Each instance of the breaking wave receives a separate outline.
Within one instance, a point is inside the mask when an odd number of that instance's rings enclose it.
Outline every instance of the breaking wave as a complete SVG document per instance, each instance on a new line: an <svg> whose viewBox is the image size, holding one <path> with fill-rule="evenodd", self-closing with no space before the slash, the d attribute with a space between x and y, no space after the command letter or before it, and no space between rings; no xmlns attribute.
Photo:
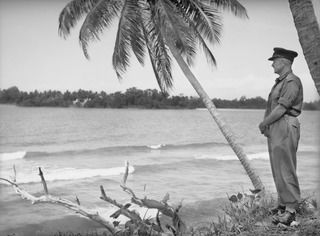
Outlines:
<svg viewBox="0 0 320 236"><path fill-rule="evenodd" d="M27 152L25 151L17 151L19 152L4 153L0 153L0 161L9 161L18 159L22 159L26 156Z"/></svg>
<svg viewBox="0 0 320 236"><path fill-rule="evenodd" d="M226 155L216 156L205 155L197 156L194 158L200 160L203 159L210 159L223 161L238 160L238 157L234 154L230 155ZM268 152L262 152L258 153L248 154L247 156L249 160L254 160L258 159L263 160L267 160L269 159L269 155Z"/></svg>
<svg viewBox="0 0 320 236"><path fill-rule="evenodd" d="M157 150L182 150L207 148L219 146L225 146L228 144L222 143L209 142L211 143L202 143L180 144L157 144L153 145L131 146L123 146L105 147L93 149L66 150L53 152L31 151L25 152L27 151L20 151L9 153L4 153L0 154L0 161L6 161L25 158L28 159L33 158L56 157L67 157L76 155L80 155L101 154L101 155L110 154L128 153L137 152L143 152Z"/></svg>
<svg viewBox="0 0 320 236"><path fill-rule="evenodd" d="M50 182L54 181L69 180L75 180L91 178L95 177L99 177L118 176L124 174L126 168L122 167L112 167L114 168L98 169L85 169L67 168L47 170L44 169L44 176L46 181ZM22 184L35 183L40 182L39 176L35 173L31 173L25 174L21 172L17 172L17 183ZM7 178L12 175L12 172L8 173L2 172L1 173L0 177ZM135 170L133 166L129 166L129 173L133 173Z"/></svg>

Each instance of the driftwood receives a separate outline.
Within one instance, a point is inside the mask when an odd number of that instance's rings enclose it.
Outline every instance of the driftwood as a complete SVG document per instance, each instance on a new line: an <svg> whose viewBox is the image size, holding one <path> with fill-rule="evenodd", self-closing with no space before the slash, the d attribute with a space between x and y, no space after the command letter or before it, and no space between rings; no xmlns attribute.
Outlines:
<svg viewBox="0 0 320 236"><path fill-rule="evenodd" d="M49 192L45 178L41 168L39 168L39 173L44 190L44 195L38 197L31 194L26 191L17 184L16 177L16 170L13 166L14 172L13 181L1 177L0 180L5 181L11 185L16 193L20 195L22 199L30 200L32 204L44 203L62 206L76 213L84 216L93 221L97 222L109 231L113 236L120 232L125 231L133 234L137 234L139 230L144 230L150 233L154 232L155 234L159 235L164 231L160 222L160 213L169 217L172 219L172 225L165 225L174 235L182 235L185 231L186 227L185 225L178 215L181 205L175 208L168 205L169 196L168 192L161 201L145 198L138 198L132 189L126 185L129 171L129 163L126 161L125 172L120 187L131 196L131 201L133 204L150 209L157 209L158 211L156 218L156 224L152 223L148 220L143 219L137 212L129 209L132 203L128 203L124 205L119 203L115 200L107 196L103 186L100 186L100 190L101 194L100 199L119 208L109 217L116 219L121 215L126 217L130 220L123 226L119 226L119 222L115 221L111 223L97 212L93 212L80 205L80 201L76 195L76 203L69 200L49 194Z"/></svg>
<svg viewBox="0 0 320 236"><path fill-rule="evenodd" d="M14 181L11 181L7 179L1 178L0 179L1 180L5 181L12 185L16 193L20 195L22 199L29 200L33 204L45 203L49 204L58 205L62 206L86 217L100 224L106 228L111 234L115 234L115 231L113 225L108 222L108 221L98 214L98 212L90 212L90 210L86 209L78 204L74 203L69 200L58 197L57 196L49 195L48 192L47 188L45 188L45 195L38 197L35 196L29 193L20 187L15 181L16 177L14 177ZM44 187L45 186L46 186L45 180L42 173L41 169L39 168L40 172L39 175L43 177L41 179Z"/></svg>

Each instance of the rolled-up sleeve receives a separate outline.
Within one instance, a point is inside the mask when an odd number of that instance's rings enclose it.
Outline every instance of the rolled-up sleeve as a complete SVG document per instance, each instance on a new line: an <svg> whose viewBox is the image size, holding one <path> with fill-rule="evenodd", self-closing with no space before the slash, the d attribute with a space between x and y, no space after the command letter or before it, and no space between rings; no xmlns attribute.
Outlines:
<svg viewBox="0 0 320 236"><path fill-rule="evenodd" d="M291 108L294 102L298 96L299 94L299 87L298 83L294 80L290 80L284 85L281 91L279 101L278 99L278 103L282 105L286 108L288 109Z"/></svg>

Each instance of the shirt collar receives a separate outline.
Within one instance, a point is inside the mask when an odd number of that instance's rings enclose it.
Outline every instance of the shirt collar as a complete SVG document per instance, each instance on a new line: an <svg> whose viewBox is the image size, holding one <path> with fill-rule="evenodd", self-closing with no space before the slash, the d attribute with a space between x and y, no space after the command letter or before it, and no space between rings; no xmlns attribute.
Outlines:
<svg viewBox="0 0 320 236"><path fill-rule="evenodd" d="M276 79L276 83L280 82L281 81L285 78L286 78L288 74L292 72L292 70L289 70L289 71L285 73Z"/></svg>

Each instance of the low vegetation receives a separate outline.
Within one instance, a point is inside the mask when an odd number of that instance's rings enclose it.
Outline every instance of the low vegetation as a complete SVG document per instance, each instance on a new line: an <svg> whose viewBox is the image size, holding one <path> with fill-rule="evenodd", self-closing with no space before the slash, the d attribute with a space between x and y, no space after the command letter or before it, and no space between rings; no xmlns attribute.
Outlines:
<svg viewBox="0 0 320 236"><path fill-rule="evenodd" d="M295 236L313 236L320 235L320 220L316 201L309 198L303 200L300 206L300 211L298 212L296 221L290 226L280 225L275 225L271 223L271 217L268 209L276 204L276 200L269 195L266 197L261 197L256 194L246 194L238 193L237 195L233 195L229 198L229 202L224 206L222 206L224 213L223 215L219 216L217 221L204 223L195 227L189 227L188 230L182 235L191 236L233 236L237 235L248 236L276 236L280 235ZM108 236L107 232L99 232L93 232L84 234L71 232L58 232L53 235L57 236ZM173 234L163 234L143 232L138 235L147 235L151 236L162 235L175 235ZM117 234L120 235L129 235L127 234Z"/></svg>

